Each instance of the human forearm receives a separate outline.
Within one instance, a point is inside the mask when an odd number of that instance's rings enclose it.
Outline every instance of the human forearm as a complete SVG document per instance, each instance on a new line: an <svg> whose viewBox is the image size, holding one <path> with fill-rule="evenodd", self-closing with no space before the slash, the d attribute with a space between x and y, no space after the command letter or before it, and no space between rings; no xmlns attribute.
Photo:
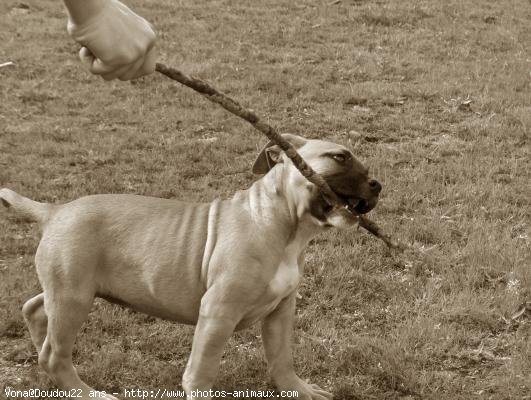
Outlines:
<svg viewBox="0 0 531 400"><path fill-rule="evenodd" d="M64 3L68 11L70 20L76 24L82 24L88 21L93 17L99 14L104 7L107 0L64 0Z"/></svg>

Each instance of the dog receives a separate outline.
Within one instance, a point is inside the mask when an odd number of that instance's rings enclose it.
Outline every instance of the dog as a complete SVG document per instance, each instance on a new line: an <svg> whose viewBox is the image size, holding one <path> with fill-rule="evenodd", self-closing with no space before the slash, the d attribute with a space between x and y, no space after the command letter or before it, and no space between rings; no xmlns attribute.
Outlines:
<svg viewBox="0 0 531 400"><path fill-rule="evenodd" d="M313 169L323 177L345 205L340 207L329 205L314 185L308 182L279 148L270 142L260 152L253 166L253 172L263 176L248 189L236 192L229 200L215 200L211 203L188 203L174 200L132 195L91 195L60 205L36 202L7 189L0 190L0 199L3 205L42 225L42 237L35 256L36 269L43 292L25 302L22 311L38 354L39 364L60 389L76 391L83 400L90 399L91 388L80 379L71 361L75 337L86 319L96 296L162 318L195 326L192 350L181 381L189 399L206 398L216 378L224 346L233 332L261 321L263 342L270 376L279 391L297 391L299 399L314 400L331 399L332 395L314 384L308 384L294 372L291 345L297 288L303 272L303 251L312 237L331 227L346 228L357 225L358 215L369 212L376 204L382 187L376 180L369 178L368 171L346 147L327 141L306 139L297 135L283 134L284 138L290 142ZM105 400L117 399L104 393Z"/></svg>

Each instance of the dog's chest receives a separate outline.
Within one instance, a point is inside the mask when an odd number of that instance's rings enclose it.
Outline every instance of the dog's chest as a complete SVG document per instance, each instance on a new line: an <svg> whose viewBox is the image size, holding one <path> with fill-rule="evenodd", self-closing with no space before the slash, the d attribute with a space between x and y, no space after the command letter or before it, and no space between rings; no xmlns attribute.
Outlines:
<svg viewBox="0 0 531 400"><path fill-rule="evenodd" d="M273 298L276 300L280 300L286 297L297 288L300 280L300 275L298 263L297 261L298 255L290 254L289 256L281 260L274 275L269 284L268 290Z"/></svg>
<svg viewBox="0 0 531 400"><path fill-rule="evenodd" d="M284 253L268 286L268 291L274 300L278 302L292 293L297 288L300 281L302 271L299 262L299 258L307 243L307 239L306 235L298 235L285 249Z"/></svg>
<svg viewBox="0 0 531 400"><path fill-rule="evenodd" d="M290 295L298 286L300 278L299 269L296 257L295 260L291 259L282 260L277 269L275 274L270 281L267 288L266 294L262 297L260 302L255 305L251 312L246 315L237 327L238 330L249 326L273 312L282 300Z"/></svg>

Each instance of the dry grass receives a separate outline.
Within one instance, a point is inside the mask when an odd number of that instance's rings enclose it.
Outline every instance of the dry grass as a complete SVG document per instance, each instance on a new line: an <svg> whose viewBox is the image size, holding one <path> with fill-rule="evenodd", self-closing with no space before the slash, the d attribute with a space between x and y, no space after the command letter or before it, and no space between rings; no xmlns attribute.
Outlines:
<svg viewBox="0 0 531 400"><path fill-rule="evenodd" d="M372 216L391 232L428 250L420 259L398 259L391 256L380 242L361 232L332 232L313 241L307 253L307 273L300 291L295 351L300 374L330 389L337 399L531 399L531 322L524 316L510 323L512 311L531 296L529 134L531 126L531 3L523 0L490 2L478 0L343 1L333 5L315 0L251 2L214 0L208 2L136 1L130 3L158 27L161 60L205 79L257 111L282 130L348 143L384 184L383 200ZM24 0L30 9L21 8L19 0L4 0L0 5L0 62L15 61L16 67L0 68L0 184L42 201L65 201L92 193L133 193L201 200L227 195L253 181L249 168L263 140L248 125L157 74L133 83L105 83L83 71L75 56L77 48L66 36L64 17L59 0ZM78 340L75 358L83 378L100 389L179 387L191 341L191 329L141 315L99 302ZM19 311L24 301L40 290L32 262L38 238L35 227L22 224L0 212L0 386L50 388L50 383L39 369ZM235 335L227 349L216 387L224 389L270 389L257 328Z"/></svg>

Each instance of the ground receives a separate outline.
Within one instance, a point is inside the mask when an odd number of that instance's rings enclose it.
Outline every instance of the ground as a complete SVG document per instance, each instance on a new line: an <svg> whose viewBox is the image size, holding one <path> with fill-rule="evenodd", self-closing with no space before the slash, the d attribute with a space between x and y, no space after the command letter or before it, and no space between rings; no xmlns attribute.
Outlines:
<svg viewBox="0 0 531 400"><path fill-rule="evenodd" d="M360 230L328 233L311 242L306 257L307 266L298 301L295 340L296 367L300 375L332 391L336 399L531 399L531 321L528 313L514 314L531 296L530 216L531 42L531 3L527 1L345 0L341 1L275 0L260 2L213 0L208 2L131 0L128 4L155 24L161 61L206 80L253 109L281 131L348 144L384 186L381 202L371 215L388 233L418 248L419 254L391 254L382 242ZM265 139L254 128L158 73L131 83L105 82L87 73L77 59L78 46L67 37L64 10L58 0L4 0L0 5L0 64L11 60L16 65L0 68L0 187L8 187L39 201L62 202L93 193L133 193L204 202L249 186L254 178L249 169ZM74 357L81 375L95 388L105 390L179 388L192 338L192 327L178 326L98 301L79 337ZM23 223L0 210L0 385L21 389L54 387L39 368L20 311L23 302L40 291L32 261L39 237L38 227ZM227 346L216 389L273 389L266 372L258 327L236 334Z"/></svg>

